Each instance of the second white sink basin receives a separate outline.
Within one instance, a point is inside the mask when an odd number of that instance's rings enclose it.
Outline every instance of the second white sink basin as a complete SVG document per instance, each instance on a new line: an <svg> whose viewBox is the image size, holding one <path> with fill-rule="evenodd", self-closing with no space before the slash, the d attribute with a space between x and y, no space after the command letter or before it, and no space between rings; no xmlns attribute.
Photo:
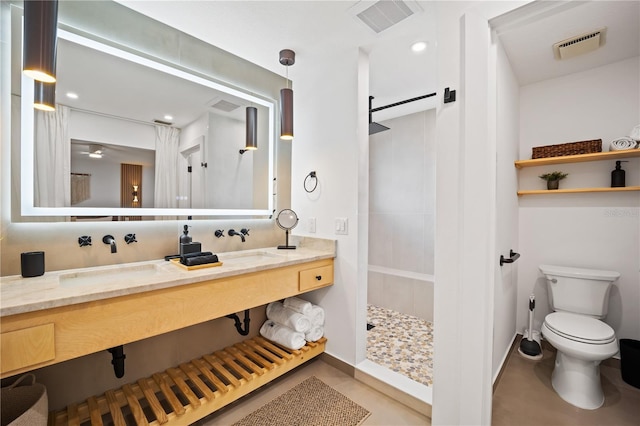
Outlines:
<svg viewBox="0 0 640 426"><path fill-rule="evenodd" d="M65 286L90 285L100 285L126 281L136 282L146 278L160 276L161 272L157 264L143 264L139 265L131 265L97 270L76 272L60 275L59 279L60 285Z"/></svg>
<svg viewBox="0 0 640 426"><path fill-rule="evenodd" d="M277 254L264 251L259 251L257 252L254 251L245 253L241 252L238 252L226 254L222 254L219 256L221 261L225 264L234 264L261 263L267 261L272 261L279 258L282 258L282 255Z"/></svg>

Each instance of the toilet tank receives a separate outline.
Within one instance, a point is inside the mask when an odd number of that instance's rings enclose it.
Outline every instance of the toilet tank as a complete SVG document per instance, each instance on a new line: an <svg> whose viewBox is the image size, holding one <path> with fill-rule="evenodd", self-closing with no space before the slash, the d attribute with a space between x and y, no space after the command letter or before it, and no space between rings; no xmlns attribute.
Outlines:
<svg viewBox="0 0 640 426"><path fill-rule="evenodd" d="M548 286L550 303L553 310L569 312L587 315L597 318L603 318L607 315L609 294L612 283L618 279L621 273L614 271L586 269L572 267L548 265L540 265L539 269L546 277Z"/></svg>

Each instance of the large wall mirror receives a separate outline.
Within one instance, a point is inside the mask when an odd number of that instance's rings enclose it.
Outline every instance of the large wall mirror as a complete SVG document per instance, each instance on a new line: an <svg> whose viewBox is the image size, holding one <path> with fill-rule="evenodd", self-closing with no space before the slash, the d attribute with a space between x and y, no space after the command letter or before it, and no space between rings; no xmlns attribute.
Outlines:
<svg viewBox="0 0 640 426"><path fill-rule="evenodd" d="M56 112L45 112L33 110L34 81L21 76L21 215L26 216L111 216L115 218L185 216L226 217L268 217L274 210L275 101L230 84L120 48L60 27L58 33ZM257 150L245 151L247 107L257 109Z"/></svg>

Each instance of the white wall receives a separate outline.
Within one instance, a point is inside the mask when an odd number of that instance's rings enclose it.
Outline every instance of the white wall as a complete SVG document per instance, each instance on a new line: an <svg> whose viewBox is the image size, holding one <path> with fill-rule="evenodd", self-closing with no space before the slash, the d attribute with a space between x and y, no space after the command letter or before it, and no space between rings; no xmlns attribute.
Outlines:
<svg viewBox="0 0 640 426"><path fill-rule="evenodd" d="M69 121L69 135L70 139L76 139L91 142L135 147L138 148L155 150L155 134L153 125L140 124L135 122L111 118L103 116L72 110Z"/></svg>
<svg viewBox="0 0 640 426"><path fill-rule="evenodd" d="M619 338L640 339L640 282L638 272L640 268L640 198L637 192L622 193L595 193L521 197L519 216L520 249L523 254L518 270L518 302L523 301L531 292L537 296L535 326L538 330L544 317L549 311L546 283L538 270L538 265L543 263L619 271L621 276L612 289L609 302L609 313L605 321L613 327ZM590 70L522 87L520 101L520 158L530 158L531 147L558 143L601 138L605 152L612 139L628 134L632 127L640 123L640 106L639 91L640 59L637 57ZM547 171L561 170L571 174L560 183L561 187L610 186L610 172L614 169L615 161L595 162L524 169L520 172L520 186L530 188L545 184L536 176ZM636 158L622 166L626 171L627 186L640 184L640 159ZM527 319L525 303L518 303L518 330L525 326Z"/></svg>
<svg viewBox="0 0 640 426"><path fill-rule="evenodd" d="M517 177L514 161L518 159L519 115L519 85L502 46L498 39L495 44L496 60L496 81L497 105L496 122L497 126L496 137L497 144L496 161L496 244L495 263L496 271L494 287L494 301L493 350L492 370L494 382L507 356L516 332L516 306L524 301L516 299L517 291L517 271L520 261L500 267L497 260L501 254L508 258L512 249L519 253L518 232L518 214Z"/></svg>
<svg viewBox="0 0 640 426"><path fill-rule="evenodd" d="M208 165L205 170L206 192L206 205L210 208L224 208L249 209L253 207L253 157L252 152L246 152L241 155L238 150L245 148L245 122L209 113L209 132L206 141L205 154Z"/></svg>
<svg viewBox="0 0 640 426"><path fill-rule="evenodd" d="M293 230L294 234L337 239L337 256L335 262L335 286L314 292L311 300L325 308L328 320L325 329L325 334L330 337L327 344L328 353L352 365L356 363L355 339L356 310L360 277L357 272L359 258L358 247L358 208L359 138L368 138L366 121L359 120L358 99L367 94L358 92L359 83L358 78L360 66L358 49L337 47L329 54L316 54L310 52L289 71L294 81L294 138L292 142L292 209L297 212L300 219L299 225ZM317 171L318 187L313 193L306 193L301 184L310 171ZM334 220L339 217L348 219L348 235L334 235ZM316 217L316 234L309 233L307 226L308 218Z"/></svg>
<svg viewBox="0 0 640 426"><path fill-rule="evenodd" d="M369 136L370 153L369 172L369 258L368 303L416 316L433 321L433 278L435 211L435 108L380 122L391 129Z"/></svg>

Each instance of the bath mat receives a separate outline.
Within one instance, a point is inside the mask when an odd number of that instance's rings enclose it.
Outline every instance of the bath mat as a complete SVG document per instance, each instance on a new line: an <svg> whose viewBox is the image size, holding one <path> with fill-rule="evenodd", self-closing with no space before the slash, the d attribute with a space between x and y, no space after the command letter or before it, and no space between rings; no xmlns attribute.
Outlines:
<svg viewBox="0 0 640 426"><path fill-rule="evenodd" d="M263 406L233 425L236 426L354 426L361 425L371 413L367 410L332 388L314 376L312 376L288 391Z"/></svg>

